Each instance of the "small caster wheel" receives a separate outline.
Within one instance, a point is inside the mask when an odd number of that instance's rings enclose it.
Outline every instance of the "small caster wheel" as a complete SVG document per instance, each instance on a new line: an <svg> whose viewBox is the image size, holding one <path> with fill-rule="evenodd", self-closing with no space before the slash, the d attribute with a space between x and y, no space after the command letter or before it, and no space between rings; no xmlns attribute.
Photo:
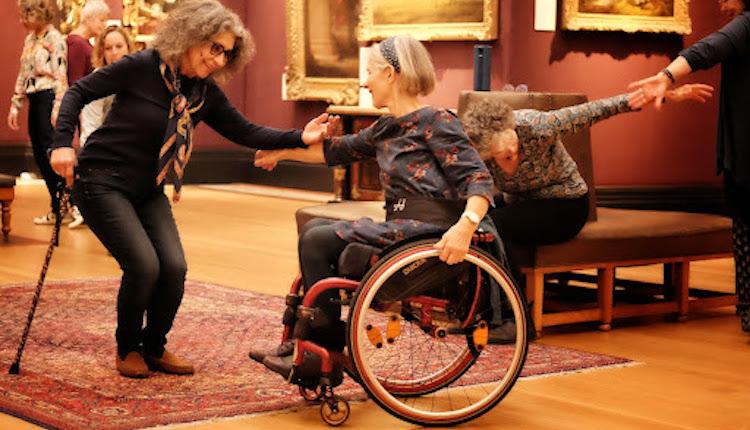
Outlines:
<svg viewBox="0 0 750 430"><path fill-rule="evenodd" d="M298 386L299 394L306 400L311 402L315 402L320 400L324 396L319 386L314 389L310 389L302 386Z"/></svg>
<svg viewBox="0 0 750 430"><path fill-rule="evenodd" d="M321 417L329 426L338 426L344 423L348 418L350 414L350 410L348 402L339 398L336 397L327 399L321 404Z"/></svg>

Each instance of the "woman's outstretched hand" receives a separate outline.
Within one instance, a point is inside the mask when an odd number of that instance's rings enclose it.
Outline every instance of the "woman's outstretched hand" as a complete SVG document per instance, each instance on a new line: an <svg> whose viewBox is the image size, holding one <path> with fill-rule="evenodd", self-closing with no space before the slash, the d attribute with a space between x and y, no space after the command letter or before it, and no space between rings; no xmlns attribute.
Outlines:
<svg viewBox="0 0 750 430"><path fill-rule="evenodd" d="M640 90L644 91L642 97L649 101L653 101L655 109L660 110L667 91L671 84L671 82L667 76L660 72L654 76L630 83L628 88L634 91Z"/></svg>
<svg viewBox="0 0 750 430"><path fill-rule="evenodd" d="M340 130L341 124L340 117L326 113L323 113L306 124L303 130L302 137L303 142L308 146L314 144L323 143L324 139L329 137Z"/></svg>
<svg viewBox="0 0 750 430"><path fill-rule="evenodd" d="M679 102L689 100L698 101L696 102L704 103L713 96L714 89L711 85L697 83L699 84L686 84L672 90L667 91L665 95L668 101Z"/></svg>
<svg viewBox="0 0 750 430"><path fill-rule="evenodd" d="M257 150L255 154L254 165L265 170L269 171L273 170L281 159L281 152L284 150Z"/></svg>

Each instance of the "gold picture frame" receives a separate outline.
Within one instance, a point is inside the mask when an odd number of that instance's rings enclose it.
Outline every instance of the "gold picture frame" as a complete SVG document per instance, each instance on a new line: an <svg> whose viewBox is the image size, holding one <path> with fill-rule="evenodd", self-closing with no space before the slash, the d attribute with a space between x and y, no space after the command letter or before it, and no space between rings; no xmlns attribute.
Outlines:
<svg viewBox="0 0 750 430"><path fill-rule="evenodd" d="M485 41L497 39L498 31L499 13L498 0L414 0L410 1L396 0L362 0L358 37L359 41L375 41L399 34L409 34L419 40L427 41L436 40L472 40Z"/></svg>
<svg viewBox="0 0 750 430"><path fill-rule="evenodd" d="M59 10L59 18L60 16L59 29L62 34L68 34L80 24L80 14L86 0L57 0L57 6Z"/></svg>
<svg viewBox="0 0 750 430"><path fill-rule="evenodd" d="M692 30L692 25L689 13L689 0L563 0L562 23L562 28L566 30L594 30L634 32L662 32L684 34L690 34Z"/></svg>
<svg viewBox="0 0 750 430"><path fill-rule="evenodd" d="M339 105L354 105L358 103L359 81L359 47L356 38L358 0L286 0L287 65L284 72L282 93L285 100L320 100Z"/></svg>
<svg viewBox="0 0 750 430"><path fill-rule="evenodd" d="M123 26L129 29L132 37L138 47L142 48L146 46L153 40L154 34L158 25L177 4L180 0L122 0L123 6L123 11L122 22Z"/></svg>

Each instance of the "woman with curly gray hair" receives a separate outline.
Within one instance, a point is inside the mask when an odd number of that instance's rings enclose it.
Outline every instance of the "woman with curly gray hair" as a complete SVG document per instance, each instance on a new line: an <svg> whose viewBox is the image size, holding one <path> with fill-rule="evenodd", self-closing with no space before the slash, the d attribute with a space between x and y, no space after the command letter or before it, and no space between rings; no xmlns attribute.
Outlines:
<svg viewBox="0 0 750 430"><path fill-rule="evenodd" d="M465 131L492 174L496 186L502 195L494 209L489 213L503 241L511 245L543 245L564 242L576 236L583 227L588 217L588 188L575 163L564 147L561 139L614 115L639 109L652 101L641 90L630 93L546 112L530 109L514 110L500 99L485 99L470 105L461 118ZM664 97L673 101L691 100L703 101L710 96L713 88L702 84L689 84L667 93ZM506 250L512 271L520 286L524 279L514 261L513 246L508 246ZM502 341L504 336L514 336L515 328L501 326L495 333L491 333L492 340Z"/></svg>
<svg viewBox="0 0 750 430"><path fill-rule="evenodd" d="M73 186L73 195L90 228L119 263L123 273L117 301L116 368L125 377L145 378L150 369L175 374L192 374L194 369L191 363L164 348L183 294L187 265L170 204L164 192L165 178L170 175L174 184L173 202L179 201L183 174L192 151L192 130L197 123L204 122L225 137L243 146L267 149L298 147L320 142L328 131L325 114L308 123L304 131L274 129L250 123L231 103L217 84L243 68L253 52L253 40L237 15L215 0L183 0L168 16L158 32L153 48L125 57L81 79L66 93L61 106L51 157L52 168ZM90 101L115 95L112 107L102 126L91 134L77 159L71 143L81 109Z"/></svg>

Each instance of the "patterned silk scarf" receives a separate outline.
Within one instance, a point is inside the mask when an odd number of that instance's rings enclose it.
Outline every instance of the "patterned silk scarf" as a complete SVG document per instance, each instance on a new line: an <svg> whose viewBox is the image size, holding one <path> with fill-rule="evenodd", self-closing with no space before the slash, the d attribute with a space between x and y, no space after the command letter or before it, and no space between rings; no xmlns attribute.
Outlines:
<svg viewBox="0 0 750 430"><path fill-rule="evenodd" d="M183 175L192 151L192 133L193 125L190 114L202 108L205 99L206 85L201 82L194 87L189 101L181 92L179 74L174 72L165 62L161 61L159 67L163 79L172 97L166 132L159 156L159 163L156 181L157 186L163 183L171 168L173 172L174 191L172 201L179 202Z"/></svg>

